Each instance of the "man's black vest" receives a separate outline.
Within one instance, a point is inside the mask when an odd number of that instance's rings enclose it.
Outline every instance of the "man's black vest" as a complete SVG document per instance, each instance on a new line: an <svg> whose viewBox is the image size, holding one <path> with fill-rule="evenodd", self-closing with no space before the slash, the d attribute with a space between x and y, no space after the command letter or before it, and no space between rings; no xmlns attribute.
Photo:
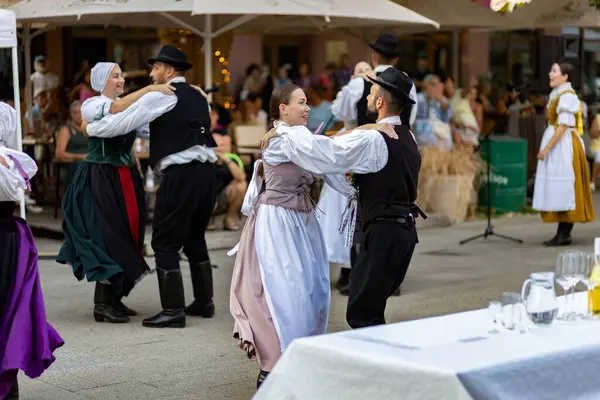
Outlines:
<svg viewBox="0 0 600 400"><path fill-rule="evenodd" d="M210 114L207 99L199 92L185 82L171 83L176 88L177 104L172 110L164 114L150 123L150 165L153 169L164 158L170 155L178 153L197 145L215 148L216 144L210 132Z"/></svg>
<svg viewBox="0 0 600 400"><path fill-rule="evenodd" d="M378 217L402 217L412 213L416 218L414 206L417 196L417 188L419 173L421 165L421 159L416 142L407 126L399 125L394 127L399 137L398 139L389 138L386 134L381 133L387 145L389 155L387 163L383 169L375 173L356 175L356 180L359 190L359 206L363 227Z"/></svg>
<svg viewBox="0 0 600 400"><path fill-rule="evenodd" d="M376 123L377 113L369 113L367 105L368 103L367 98L370 93L371 88L373 84L365 78L364 81L364 88L363 93L356 106L357 110L357 122L359 126L372 123ZM400 116L402 124L406 126L406 127L410 127L410 117L412 106L413 105L407 104L404 108ZM378 77L381 72L377 72L376 74Z"/></svg>

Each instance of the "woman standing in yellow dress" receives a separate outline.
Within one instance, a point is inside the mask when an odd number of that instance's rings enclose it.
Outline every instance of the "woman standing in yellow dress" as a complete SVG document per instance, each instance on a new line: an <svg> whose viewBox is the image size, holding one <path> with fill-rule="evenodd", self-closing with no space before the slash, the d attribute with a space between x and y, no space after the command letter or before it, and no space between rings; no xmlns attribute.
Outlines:
<svg viewBox="0 0 600 400"><path fill-rule="evenodd" d="M533 209L540 211L544 223L558 223L557 233L552 239L544 242L544 246L559 246L570 245L572 241L571 232L575 223L589 222L595 220L589 177L588 167L582 138L583 130L581 103L569 80L575 69L567 61L553 64L549 74L550 85L553 89L549 97L547 108L548 125L542 138L538 160L534 190Z"/></svg>

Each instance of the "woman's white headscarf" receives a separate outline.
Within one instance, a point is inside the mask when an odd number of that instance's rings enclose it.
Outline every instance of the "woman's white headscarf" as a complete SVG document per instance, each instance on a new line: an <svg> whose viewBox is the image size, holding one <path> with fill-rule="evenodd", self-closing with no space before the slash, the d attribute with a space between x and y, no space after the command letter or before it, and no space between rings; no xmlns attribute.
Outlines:
<svg viewBox="0 0 600 400"><path fill-rule="evenodd" d="M107 81L113 68L119 64L108 62L99 62L92 68L91 73L91 85L94 90L98 92L102 92L105 89Z"/></svg>
<svg viewBox="0 0 600 400"><path fill-rule="evenodd" d="M15 109L6 103L0 102L0 146L4 146L10 148L14 148L16 136L17 122L17 114Z"/></svg>

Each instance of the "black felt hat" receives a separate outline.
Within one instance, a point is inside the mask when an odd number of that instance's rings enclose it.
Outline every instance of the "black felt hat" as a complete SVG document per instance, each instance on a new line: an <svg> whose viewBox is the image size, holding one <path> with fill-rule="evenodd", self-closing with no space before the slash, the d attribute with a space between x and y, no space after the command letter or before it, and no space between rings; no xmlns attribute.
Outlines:
<svg viewBox="0 0 600 400"><path fill-rule="evenodd" d="M369 44L369 47L373 49L374 51L383 55L391 58L400 57L402 54L399 49L398 39L394 36L389 34L384 34L379 36L375 42L376 43Z"/></svg>
<svg viewBox="0 0 600 400"><path fill-rule="evenodd" d="M380 86L391 93L394 96L404 101L409 104L415 104L414 100L410 98L410 94L413 84L410 78L403 72L392 67L390 67L383 71L375 78L368 76L366 77L372 82Z"/></svg>
<svg viewBox="0 0 600 400"><path fill-rule="evenodd" d="M187 70L193 67L193 65L187 61L187 57L185 53L173 46L169 45L165 45L160 51L157 57L148 59L148 63L152 65L156 62L162 62L169 65L173 66L175 68L183 70Z"/></svg>

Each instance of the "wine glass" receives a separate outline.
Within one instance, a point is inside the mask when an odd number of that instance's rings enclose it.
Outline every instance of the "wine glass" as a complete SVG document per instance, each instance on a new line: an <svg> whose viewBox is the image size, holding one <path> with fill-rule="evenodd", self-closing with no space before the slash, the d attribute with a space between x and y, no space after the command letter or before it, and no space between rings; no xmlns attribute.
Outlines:
<svg viewBox="0 0 600 400"><path fill-rule="evenodd" d="M498 327L498 323L502 315L502 303L499 301L490 301L489 304L488 309L489 313L493 320L493 328L488 332L491 333L499 333Z"/></svg>
<svg viewBox="0 0 600 400"><path fill-rule="evenodd" d="M595 254L591 253L584 253L581 258L581 267L583 275L581 282L586 285L588 294L587 309L587 313L584 318L587 319L593 319L594 317L592 306L593 292L595 288L600 282L600 264L598 264L600 260L597 260Z"/></svg>
<svg viewBox="0 0 600 400"><path fill-rule="evenodd" d="M577 277L578 271L580 267L580 259L581 253L576 251L567 251L569 252L560 253L557 259L556 272L556 281L561 287L563 289L565 302L565 311L562 316L561 316L556 319L569 321L576 319L575 313L569 308L569 292L572 288L574 290L575 285L579 282L580 278Z"/></svg>

